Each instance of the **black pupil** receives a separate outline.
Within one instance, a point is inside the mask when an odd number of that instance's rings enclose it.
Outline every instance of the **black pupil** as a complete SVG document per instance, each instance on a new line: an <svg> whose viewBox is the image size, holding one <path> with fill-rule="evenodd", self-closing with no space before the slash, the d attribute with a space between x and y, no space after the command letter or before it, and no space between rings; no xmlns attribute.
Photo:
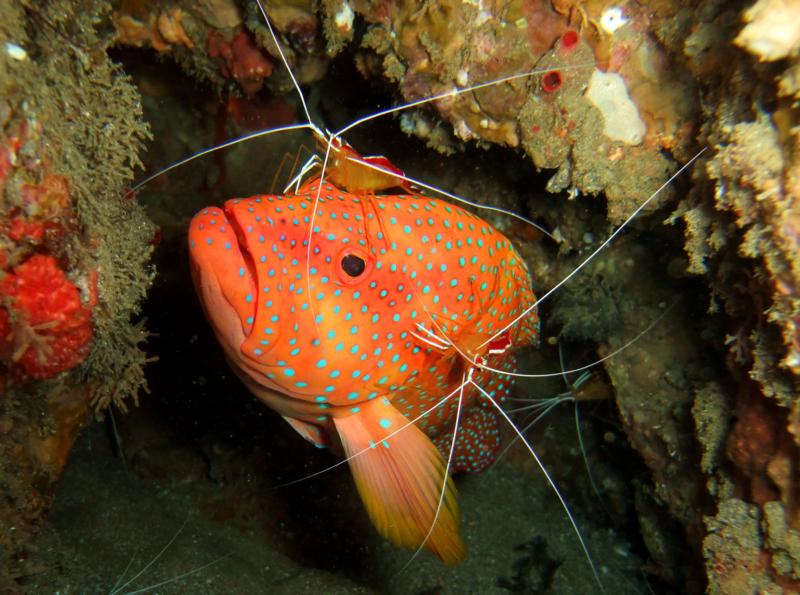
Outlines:
<svg viewBox="0 0 800 595"><path fill-rule="evenodd" d="M351 277L357 277L363 273L365 269L365 260L355 255L351 254L345 256L341 262L343 270Z"/></svg>

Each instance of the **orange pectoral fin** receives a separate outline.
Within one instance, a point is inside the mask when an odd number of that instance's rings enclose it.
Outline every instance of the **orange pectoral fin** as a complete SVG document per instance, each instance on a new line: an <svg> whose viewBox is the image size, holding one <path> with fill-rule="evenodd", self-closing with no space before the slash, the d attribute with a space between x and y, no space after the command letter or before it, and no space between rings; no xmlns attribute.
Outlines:
<svg viewBox="0 0 800 595"><path fill-rule="evenodd" d="M290 417L284 415L283 418L293 429L305 439L316 447L319 448L327 448L329 445L325 435L319 426Z"/></svg>
<svg viewBox="0 0 800 595"><path fill-rule="evenodd" d="M357 487L371 520L379 532L394 544L414 550L423 545L449 566L455 565L463 558L465 551L459 532L459 515L456 489L451 478L445 477L446 463L436 447L425 434L398 411L384 398L371 401L362 406L360 412L344 418L333 418L344 447Z"/></svg>

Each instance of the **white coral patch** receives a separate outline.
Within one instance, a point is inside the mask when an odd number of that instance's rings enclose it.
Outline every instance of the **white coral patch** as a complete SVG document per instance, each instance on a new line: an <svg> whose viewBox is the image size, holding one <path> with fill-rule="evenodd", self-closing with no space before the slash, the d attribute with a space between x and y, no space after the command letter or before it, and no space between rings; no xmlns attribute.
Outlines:
<svg viewBox="0 0 800 595"><path fill-rule="evenodd" d="M8 56L15 60L21 61L26 60L28 56L26 50L22 47L18 45L11 42L5 42L5 49Z"/></svg>
<svg viewBox="0 0 800 595"><path fill-rule="evenodd" d="M736 44L745 47L763 60L772 61L784 58L800 50L800 0L760 0L745 13L745 19L748 23L735 40Z"/></svg>
<svg viewBox="0 0 800 595"><path fill-rule="evenodd" d="M492 19L493 17L492 13L486 10L480 10L478 14L475 19L474 24L476 26L480 26Z"/></svg>
<svg viewBox="0 0 800 595"><path fill-rule="evenodd" d="M599 22L601 27L608 33L613 35L616 31L627 23L629 19L625 15L623 11L620 7L609 7L601 15Z"/></svg>
<svg viewBox="0 0 800 595"><path fill-rule="evenodd" d="M600 111L604 120L603 134L613 140L619 141L632 145L637 145L641 143L646 131L646 126L640 117L638 109L629 94L624 80L618 73L605 73L595 68L585 95Z"/></svg>
<svg viewBox="0 0 800 595"><path fill-rule="evenodd" d="M334 16L334 22L336 27L343 32L348 32L352 29L354 17L354 11L346 0Z"/></svg>
<svg viewBox="0 0 800 595"><path fill-rule="evenodd" d="M460 139L465 142L475 138L475 136L472 130L464 120L459 120L454 126L454 134Z"/></svg>

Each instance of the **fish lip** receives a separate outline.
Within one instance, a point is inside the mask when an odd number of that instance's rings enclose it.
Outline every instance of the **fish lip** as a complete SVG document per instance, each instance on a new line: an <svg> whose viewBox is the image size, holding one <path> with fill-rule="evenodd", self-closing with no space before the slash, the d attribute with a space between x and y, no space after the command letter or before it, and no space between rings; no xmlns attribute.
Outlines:
<svg viewBox="0 0 800 595"><path fill-rule="evenodd" d="M258 278L254 259L245 238L245 234L237 217L230 204L226 203L222 209L230 227L233 229L239 251L245 264L246 273L257 289L258 286Z"/></svg>
<svg viewBox="0 0 800 595"><path fill-rule="evenodd" d="M236 232L235 221L231 216L230 210L221 205L205 207L192 218L189 228L190 269L199 300L214 331L227 353L235 353L239 346L252 331L252 323L256 313L255 284L252 268L248 266L247 253L243 254ZM247 271L252 276L246 277Z"/></svg>

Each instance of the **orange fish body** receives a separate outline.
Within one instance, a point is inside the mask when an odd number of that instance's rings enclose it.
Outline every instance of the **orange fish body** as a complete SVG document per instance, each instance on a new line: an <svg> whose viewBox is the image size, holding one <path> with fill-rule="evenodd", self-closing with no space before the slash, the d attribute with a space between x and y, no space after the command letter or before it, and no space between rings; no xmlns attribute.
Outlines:
<svg viewBox="0 0 800 595"><path fill-rule="evenodd" d="M498 337L494 337L535 301L527 268L508 239L479 217L446 202L421 195L374 196L348 193L318 179L307 182L295 194L228 200L222 208L210 207L197 214L190 224L189 237L193 279L205 312L234 370L254 394L289 421L298 432L317 445L343 445L360 494L377 529L395 544L416 549L423 544L449 565L463 558L455 490L445 471L460 397L459 427L451 470L482 470L492 461L499 443L495 413L470 383L459 390L467 375L500 401L510 387L510 377L473 368L465 356L496 368L510 370L515 366L509 349L533 343L539 334L535 311Z"/></svg>

